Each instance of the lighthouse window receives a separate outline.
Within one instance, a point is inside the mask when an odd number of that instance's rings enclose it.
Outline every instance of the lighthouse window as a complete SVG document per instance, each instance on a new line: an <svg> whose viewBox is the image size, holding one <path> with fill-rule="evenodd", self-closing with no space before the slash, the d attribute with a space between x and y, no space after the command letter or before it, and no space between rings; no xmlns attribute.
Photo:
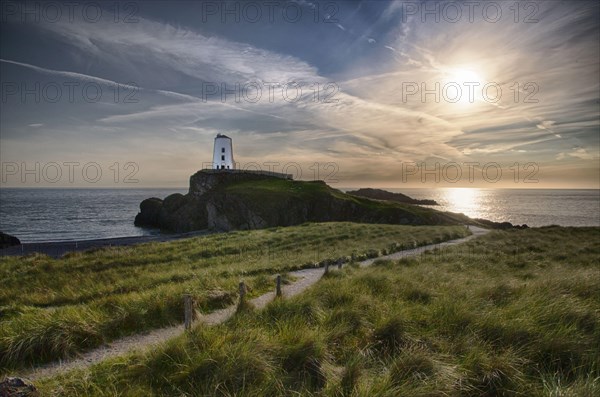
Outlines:
<svg viewBox="0 0 600 397"><path fill-rule="evenodd" d="M221 152L224 153L225 153L225 148L221 148Z"/></svg>
<svg viewBox="0 0 600 397"><path fill-rule="evenodd" d="M223 161L225 160L225 156L223 154L221 157Z"/></svg>

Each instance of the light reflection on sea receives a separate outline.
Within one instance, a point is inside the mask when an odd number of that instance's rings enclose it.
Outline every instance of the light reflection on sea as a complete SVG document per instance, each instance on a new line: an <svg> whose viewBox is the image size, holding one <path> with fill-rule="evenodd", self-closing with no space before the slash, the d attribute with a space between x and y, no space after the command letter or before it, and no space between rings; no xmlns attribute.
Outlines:
<svg viewBox="0 0 600 397"><path fill-rule="evenodd" d="M395 192L400 192L416 199L433 199L441 205L432 207L444 211L463 213L470 217L487 219L498 222L506 221L515 224L525 224L536 227L554 224L565 226L600 226L600 190L586 189L577 190L555 189L489 189L467 188L448 188L426 189L414 188L416 189L386 189Z"/></svg>
<svg viewBox="0 0 600 397"><path fill-rule="evenodd" d="M0 230L18 237L24 242L77 240L146 235L160 233L156 230L134 227L133 222L141 201L149 196L163 198L174 192L186 193L187 189L20 189L0 188ZM417 199L434 199L441 205L433 207L440 210L463 213L470 217L483 218L498 222L508 221L514 224L527 224L534 227L555 224L566 226L600 226L600 190L500 189L443 188L431 189L386 189L395 192L400 192Z"/></svg>

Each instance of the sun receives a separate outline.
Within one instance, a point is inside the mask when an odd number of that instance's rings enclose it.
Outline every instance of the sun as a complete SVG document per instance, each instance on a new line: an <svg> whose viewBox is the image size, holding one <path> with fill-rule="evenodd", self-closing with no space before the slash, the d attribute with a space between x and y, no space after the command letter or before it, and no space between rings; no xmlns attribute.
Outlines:
<svg viewBox="0 0 600 397"><path fill-rule="evenodd" d="M465 83L476 83L481 84L483 80L482 79L479 73L473 70L460 68L458 69L454 69L449 71L449 80L453 81L461 85L465 85Z"/></svg>
<svg viewBox="0 0 600 397"><path fill-rule="evenodd" d="M467 104L472 104L482 99L482 88L485 84L483 77L479 72L472 68L449 68L443 73L442 92L446 101L452 103L457 103L462 105Z"/></svg>

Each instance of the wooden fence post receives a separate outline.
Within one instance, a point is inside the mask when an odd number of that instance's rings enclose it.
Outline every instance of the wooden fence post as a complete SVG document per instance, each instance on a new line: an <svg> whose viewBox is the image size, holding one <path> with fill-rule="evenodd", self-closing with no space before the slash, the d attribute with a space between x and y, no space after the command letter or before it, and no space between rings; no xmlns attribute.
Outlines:
<svg viewBox="0 0 600 397"><path fill-rule="evenodd" d="M193 317L193 300L191 295L189 294L185 294L184 297L184 326L185 330L190 330L191 328Z"/></svg>
<svg viewBox="0 0 600 397"><path fill-rule="evenodd" d="M278 274L276 278L276 297L280 297L282 296L281 283L281 275Z"/></svg>
<svg viewBox="0 0 600 397"><path fill-rule="evenodd" d="M338 269L340 269L341 271L342 267L343 261L342 259L338 259L337 263L338 267Z"/></svg>
<svg viewBox="0 0 600 397"><path fill-rule="evenodd" d="M246 292L247 290L244 281L242 281L239 283L239 287L240 303L242 303L245 299Z"/></svg>

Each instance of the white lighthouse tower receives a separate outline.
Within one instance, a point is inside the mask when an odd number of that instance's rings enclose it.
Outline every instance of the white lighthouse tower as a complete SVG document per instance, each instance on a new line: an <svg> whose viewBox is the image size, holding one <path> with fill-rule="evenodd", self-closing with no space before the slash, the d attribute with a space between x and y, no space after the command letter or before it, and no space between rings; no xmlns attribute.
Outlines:
<svg viewBox="0 0 600 397"><path fill-rule="evenodd" d="M213 164L213 169L220 169L224 170L229 169L235 169L235 164L233 154L232 143L232 139L225 135L221 134L217 134L214 141Z"/></svg>

